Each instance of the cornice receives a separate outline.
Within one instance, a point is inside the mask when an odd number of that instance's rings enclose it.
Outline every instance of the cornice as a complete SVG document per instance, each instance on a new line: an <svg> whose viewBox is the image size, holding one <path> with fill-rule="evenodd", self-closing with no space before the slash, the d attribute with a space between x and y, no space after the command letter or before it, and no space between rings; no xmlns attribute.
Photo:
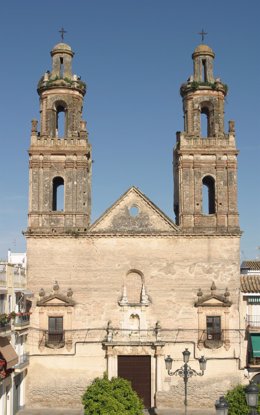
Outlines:
<svg viewBox="0 0 260 415"><path fill-rule="evenodd" d="M46 233L47 234L39 233L33 233L25 231L24 230L23 234L27 239L32 238L49 238L47 239L68 238L75 239L79 238L83 239L120 238L142 238L147 239L152 238L165 239L169 239L182 237L188 239L194 239L196 238L201 239L208 238L212 239L221 238L240 238L242 233L220 233L210 234L180 233L171 232L173 233L151 233L147 234L141 233L140 234L134 233L93 233L79 232L74 234L64 233L60 234Z"/></svg>

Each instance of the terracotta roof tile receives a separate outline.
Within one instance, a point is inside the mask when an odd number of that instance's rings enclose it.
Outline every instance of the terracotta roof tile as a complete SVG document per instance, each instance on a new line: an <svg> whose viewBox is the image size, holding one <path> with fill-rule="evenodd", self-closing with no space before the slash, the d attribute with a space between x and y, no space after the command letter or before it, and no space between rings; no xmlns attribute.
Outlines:
<svg viewBox="0 0 260 415"><path fill-rule="evenodd" d="M241 275L240 277L240 281L241 291L245 293L260 293L260 274L258 275Z"/></svg>
<svg viewBox="0 0 260 415"><path fill-rule="evenodd" d="M245 268L251 270L260 270L260 261L258 260L249 260L247 261L243 261L241 265L241 268Z"/></svg>

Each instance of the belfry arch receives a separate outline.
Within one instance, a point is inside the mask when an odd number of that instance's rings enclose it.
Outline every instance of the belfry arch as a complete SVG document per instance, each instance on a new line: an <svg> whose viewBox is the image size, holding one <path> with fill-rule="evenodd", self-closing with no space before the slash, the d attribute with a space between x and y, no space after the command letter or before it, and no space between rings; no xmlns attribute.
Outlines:
<svg viewBox="0 0 260 415"><path fill-rule="evenodd" d="M54 127L55 132L55 136L58 138L63 138L67 137L68 133L68 111L67 106L65 102L62 101L60 102L55 103L54 112L55 110L55 129Z"/></svg>
<svg viewBox="0 0 260 415"><path fill-rule="evenodd" d="M203 214L213 214L216 212L215 205L215 180L212 176L208 175L203 177L202 182L202 206Z"/></svg>
<svg viewBox="0 0 260 415"><path fill-rule="evenodd" d="M208 137L212 137L214 134L214 110L213 106L211 102L205 101L207 102L202 102L200 106L200 136L204 138Z"/></svg>

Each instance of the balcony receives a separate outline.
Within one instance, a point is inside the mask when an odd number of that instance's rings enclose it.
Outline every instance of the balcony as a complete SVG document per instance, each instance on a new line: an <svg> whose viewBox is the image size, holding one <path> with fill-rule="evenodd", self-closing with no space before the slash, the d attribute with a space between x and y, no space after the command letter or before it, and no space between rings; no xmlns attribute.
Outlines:
<svg viewBox="0 0 260 415"><path fill-rule="evenodd" d="M198 345L199 349L205 348L212 349L217 349L223 346L224 346L227 351L230 347L230 343L229 334L228 330L220 330L214 331L200 330L199 333Z"/></svg>
<svg viewBox="0 0 260 415"><path fill-rule="evenodd" d="M10 319L7 314L3 313L4 314L0 314L0 336L3 337L10 335L11 331L11 326Z"/></svg>
<svg viewBox="0 0 260 415"><path fill-rule="evenodd" d="M6 280L7 282L6 273L6 264L0 264L0 285L6 286Z"/></svg>
<svg viewBox="0 0 260 415"><path fill-rule="evenodd" d="M13 322L15 330L22 330L29 327L30 323L30 313L17 313L14 318L14 322Z"/></svg>
<svg viewBox="0 0 260 415"><path fill-rule="evenodd" d="M256 332L260 331L260 316L258 315L247 315L246 318L246 323L247 329L249 329L251 331L256 331Z"/></svg>
<svg viewBox="0 0 260 415"><path fill-rule="evenodd" d="M15 373L19 373L23 371L29 364L29 353L25 353L17 357L19 358L18 362L14 367Z"/></svg>
<svg viewBox="0 0 260 415"><path fill-rule="evenodd" d="M60 332L54 332L46 331L45 334L45 346L51 348L55 349L62 348L65 346L65 335L64 331Z"/></svg>

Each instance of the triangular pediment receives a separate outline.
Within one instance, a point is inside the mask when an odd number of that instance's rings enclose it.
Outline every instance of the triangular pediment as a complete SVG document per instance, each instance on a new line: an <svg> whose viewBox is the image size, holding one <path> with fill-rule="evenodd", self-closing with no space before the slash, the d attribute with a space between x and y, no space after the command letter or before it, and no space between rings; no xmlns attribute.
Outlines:
<svg viewBox="0 0 260 415"><path fill-rule="evenodd" d="M42 298L41 300L37 301L37 306L73 306L75 303L71 298L61 294L53 294Z"/></svg>
<svg viewBox="0 0 260 415"><path fill-rule="evenodd" d="M136 187L132 187L124 194L89 228L89 233L122 234L166 234L175 233L179 231L178 227L154 204L138 189Z"/></svg>
<svg viewBox="0 0 260 415"><path fill-rule="evenodd" d="M232 303L225 298L224 296L216 295L209 295L199 299L195 304L196 307L230 307Z"/></svg>

